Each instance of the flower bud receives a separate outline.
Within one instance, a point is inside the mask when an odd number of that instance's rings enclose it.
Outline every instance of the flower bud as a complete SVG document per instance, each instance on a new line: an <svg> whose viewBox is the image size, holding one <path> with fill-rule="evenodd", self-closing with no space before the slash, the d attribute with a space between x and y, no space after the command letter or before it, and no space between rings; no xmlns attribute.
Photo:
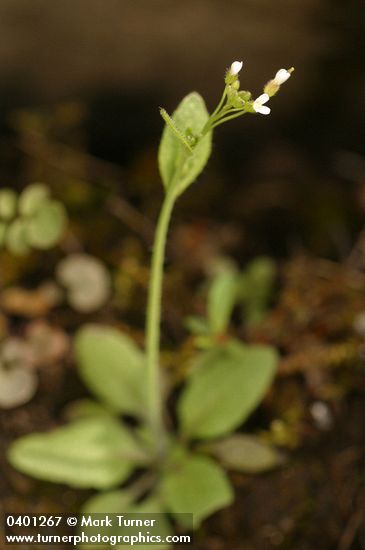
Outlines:
<svg viewBox="0 0 365 550"><path fill-rule="evenodd" d="M243 62L241 61L235 61L231 64L230 73L234 76L236 76L241 71L243 64Z"/></svg>

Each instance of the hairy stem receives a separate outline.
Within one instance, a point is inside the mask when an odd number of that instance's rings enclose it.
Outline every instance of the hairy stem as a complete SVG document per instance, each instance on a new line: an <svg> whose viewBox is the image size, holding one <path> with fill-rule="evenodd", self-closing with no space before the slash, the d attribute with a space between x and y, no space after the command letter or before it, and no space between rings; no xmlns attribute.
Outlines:
<svg viewBox="0 0 365 550"><path fill-rule="evenodd" d="M162 394L160 380L159 352L160 338L161 306L163 275L163 268L167 234L172 210L176 199L175 194L167 191L160 213L156 230L152 256L146 323L146 343L147 367L148 408L151 427L155 438L156 446L162 452L164 447L165 433L163 422Z"/></svg>

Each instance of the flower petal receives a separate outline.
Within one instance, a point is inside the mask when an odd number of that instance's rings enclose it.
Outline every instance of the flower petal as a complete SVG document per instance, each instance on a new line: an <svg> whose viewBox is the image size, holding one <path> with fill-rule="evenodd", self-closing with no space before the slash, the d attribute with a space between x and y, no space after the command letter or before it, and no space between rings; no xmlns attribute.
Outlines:
<svg viewBox="0 0 365 550"><path fill-rule="evenodd" d="M290 78L291 74L290 72L285 69L280 69L276 74L274 78L275 83L280 86L282 84L288 80Z"/></svg>
<svg viewBox="0 0 365 550"><path fill-rule="evenodd" d="M234 76L238 74L241 70L243 65L243 61L235 61L231 64L230 71L233 76Z"/></svg>

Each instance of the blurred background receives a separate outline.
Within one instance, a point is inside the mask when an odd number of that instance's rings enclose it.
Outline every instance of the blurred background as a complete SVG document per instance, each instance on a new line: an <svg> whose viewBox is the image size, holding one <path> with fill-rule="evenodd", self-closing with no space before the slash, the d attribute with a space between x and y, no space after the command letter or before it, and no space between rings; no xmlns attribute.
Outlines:
<svg viewBox="0 0 365 550"><path fill-rule="evenodd" d="M53 369L39 369L40 386L30 402L1 413L3 449L16 436L57 425L65 403L85 392L76 374L66 345L76 327L88 319L129 326L137 340L142 342L149 256L154 224L163 195L155 158L162 129L159 106L171 113L185 94L196 89L205 99L212 112L222 92L224 72L234 60L244 60L240 86L258 96L279 68L296 67L293 75L271 102L271 116L247 116L219 128L215 133L212 159L200 179L179 202L169 242L163 345L175 347L184 340L183 317L202 307L199 289L216 257L230 257L241 269L250 259L264 254L278 262L278 282L267 323L243 337L273 343L285 357L275 396L271 396L265 413L254 417L251 427L269 430L271 440L292 453L288 469L255 480L241 475L234 479L239 498L234 509L219 515L198 538L196 548L220 549L228 539L232 549L365 549L364 515L365 435L362 419L365 413L365 385L363 371L364 322L353 325L365 309L365 235L362 231L365 218L365 65L365 20L362 0L275 0L62 0L0 0L0 188L11 187L19 191L33 181L44 181L69 212L70 227L60 249L17 259L2 251L0 336L3 342L10 337L24 337L32 323L41 321L62 332L63 348L58 337L56 358L46 359ZM99 313L73 312L35 300L30 307L30 295L5 293L19 287L32 292L51 277L62 256L82 250L101 259L113 274L113 300ZM4 460L5 476L0 486L6 507L55 510L60 505L77 508L84 495L32 481L12 470ZM325 404L325 420L310 408L316 402Z"/></svg>

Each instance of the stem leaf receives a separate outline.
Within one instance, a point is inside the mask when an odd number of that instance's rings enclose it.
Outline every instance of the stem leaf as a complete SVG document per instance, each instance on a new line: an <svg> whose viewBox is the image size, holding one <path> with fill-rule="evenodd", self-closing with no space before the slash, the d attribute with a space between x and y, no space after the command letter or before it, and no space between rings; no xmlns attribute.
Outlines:
<svg viewBox="0 0 365 550"><path fill-rule="evenodd" d="M161 177L166 191L172 188L176 191L176 196L180 195L195 180L205 167L211 152L212 132L208 132L204 137L200 137L201 132L209 117L203 98L197 92L191 92L183 100L170 118L163 109L161 113L166 123L160 144L158 158ZM194 146L190 145L186 136L193 135L198 140Z"/></svg>

